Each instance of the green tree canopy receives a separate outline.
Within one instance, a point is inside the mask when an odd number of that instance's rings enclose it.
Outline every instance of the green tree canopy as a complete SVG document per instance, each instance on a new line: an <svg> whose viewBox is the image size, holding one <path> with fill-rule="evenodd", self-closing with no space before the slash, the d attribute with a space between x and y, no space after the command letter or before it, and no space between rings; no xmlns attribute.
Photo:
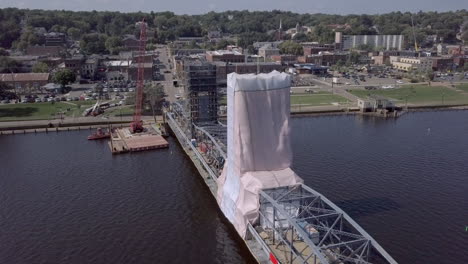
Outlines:
<svg viewBox="0 0 468 264"><path fill-rule="evenodd" d="M10 58L11 57L4 56L0 56L0 73L5 73L18 72L22 65L20 62Z"/></svg>
<svg viewBox="0 0 468 264"><path fill-rule="evenodd" d="M122 41L120 37L110 37L106 39L105 46L108 52L112 54L117 54L123 49L123 45Z"/></svg>
<svg viewBox="0 0 468 264"><path fill-rule="evenodd" d="M46 73L50 70L49 69L48 65L42 62L39 62L35 64L32 69L32 72L37 73Z"/></svg>
<svg viewBox="0 0 468 264"><path fill-rule="evenodd" d="M82 36L82 38L80 42L80 47L83 52L87 54L103 54L109 52L106 48L106 46L107 36L103 34L93 33L89 34L86 34Z"/></svg>
<svg viewBox="0 0 468 264"><path fill-rule="evenodd" d="M61 70L55 73L54 78L54 82L61 85L63 89L65 86L76 81L76 77L75 73L67 69L63 69L65 70Z"/></svg>
<svg viewBox="0 0 468 264"><path fill-rule="evenodd" d="M301 55L303 55L303 49L302 45L293 41L286 41L282 43L281 43L279 47L282 54Z"/></svg>

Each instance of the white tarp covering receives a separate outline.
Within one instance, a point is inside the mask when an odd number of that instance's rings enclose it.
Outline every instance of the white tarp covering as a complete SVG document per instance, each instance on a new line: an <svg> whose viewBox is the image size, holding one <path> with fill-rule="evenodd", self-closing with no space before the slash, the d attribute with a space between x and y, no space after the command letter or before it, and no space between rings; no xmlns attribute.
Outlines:
<svg viewBox="0 0 468 264"><path fill-rule="evenodd" d="M235 227L241 236L245 236L248 221L253 222L258 218L259 202L259 190L269 188L293 185L303 181L290 168L292 157L290 142L290 90L291 80L288 74L275 71L271 73L255 75L251 74L241 75L234 73L228 75L227 102L227 160L222 173L218 180L218 189L217 200L224 214Z"/></svg>

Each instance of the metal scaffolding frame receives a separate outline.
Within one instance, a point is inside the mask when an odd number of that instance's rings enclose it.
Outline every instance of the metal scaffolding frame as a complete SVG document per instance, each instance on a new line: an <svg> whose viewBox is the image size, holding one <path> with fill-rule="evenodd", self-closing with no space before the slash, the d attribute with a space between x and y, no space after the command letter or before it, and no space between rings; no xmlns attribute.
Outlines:
<svg viewBox="0 0 468 264"><path fill-rule="evenodd" d="M350 217L336 205L319 193L304 184L271 189L260 190L260 204L259 221L256 227L257 232L261 234L269 248L282 263L341 263L345 264L350 263L397 263L381 246Z"/></svg>

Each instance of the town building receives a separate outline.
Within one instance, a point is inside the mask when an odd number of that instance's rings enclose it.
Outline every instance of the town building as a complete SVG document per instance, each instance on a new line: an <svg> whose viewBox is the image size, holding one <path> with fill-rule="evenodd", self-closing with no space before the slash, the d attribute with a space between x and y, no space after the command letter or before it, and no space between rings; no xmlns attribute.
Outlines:
<svg viewBox="0 0 468 264"><path fill-rule="evenodd" d="M143 79L146 81L150 81L154 80L155 75L154 77L155 71L154 65L152 62L144 63L143 64ZM128 80L133 81L137 81L138 77L138 70L139 64L137 63L131 63L129 67L128 68Z"/></svg>
<svg viewBox="0 0 468 264"><path fill-rule="evenodd" d="M73 72L79 76L81 75L81 70L82 66L85 61L85 57L81 55L82 56L76 56L69 58L65 59L64 62L63 67Z"/></svg>
<svg viewBox="0 0 468 264"><path fill-rule="evenodd" d="M63 54L65 50L62 46L43 46L36 45L32 46L28 46L26 50L26 55L37 56L59 56Z"/></svg>
<svg viewBox="0 0 468 264"><path fill-rule="evenodd" d="M280 44L284 42L280 40L281 41L264 42L254 42L253 45L254 49L257 50L262 47L267 45L274 48L279 48Z"/></svg>
<svg viewBox="0 0 468 264"><path fill-rule="evenodd" d="M343 53L321 52L320 54L316 54L305 56L300 57L298 58L299 62L303 63L319 65L324 66L330 66L334 65L339 61L343 62L343 63L347 61L349 55L345 53L344 53Z"/></svg>
<svg viewBox="0 0 468 264"><path fill-rule="evenodd" d="M216 68L217 84L219 88L225 88L227 84L227 75L234 72L241 74L265 73L269 73L273 71L277 71L282 72L286 68L281 63L267 62L261 62L255 63L257 62L245 63L229 63L215 62Z"/></svg>
<svg viewBox="0 0 468 264"><path fill-rule="evenodd" d="M179 37L178 39L173 42L173 46L174 45L177 47L181 47L189 45L193 42L196 43L203 43L204 41L204 37Z"/></svg>
<svg viewBox="0 0 468 264"><path fill-rule="evenodd" d="M396 61L392 62L393 67L398 70L406 72L414 70L415 71L421 71L421 72L425 71L432 70L433 63L431 58L424 57L418 58L407 58L401 57Z"/></svg>
<svg viewBox="0 0 468 264"><path fill-rule="evenodd" d="M126 50L135 51L139 50L140 42L135 36L130 34L127 34L123 36L122 42L123 46Z"/></svg>
<svg viewBox="0 0 468 264"><path fill-rule="evenodd" d="M210 62L215 62L219 61L224 62L229 62L234 63L241 62L245 62L245 55L237 51L219 50L217 51L207 51L206 54L206 60Z"/></svg>
<svg viewBox="0 0 468 264"><path fill-rule="evenodd" d="M328 71L328 67L319 65L311 64L296 64L294 65L296 70L299 74L315 74L319 75L326 74Z"/></svg>
<svg viewBox="0 0 468 264"><path fill-rule="evenodd" d="M11 87L18 89L18 93L23 93L27 91L31 91L31 89L38 89L45 85L49 82L50 74L48 73L9 73L5 74L0 74L0 82L5 83Z"/></svg>
<svg viewBox="0 0 468 264"><path fill-rule="evenodd" d="M294 38L297 34L302 33L307 33L311 32L311 28L306 26L300 26L300 25L298 22L294 28L287 29L286 34L291 35L291 38Z"/></svg>
<svg viewBox="0 0 468 264"><path fill-rule="evenodd" d="M66 35L63 33L55 32L52 32L44 34L45 40L45 46L65 46L66 44Z"/></svg>
<svg viewBox="0 0 468 264"><path fill-rule="evenodd" d="M40 57L38 56L34 56L27 55L23 56L9 56L9 58L14 60L20 63L19 72L31 72L33 67L38 61ZM9 71L7 68L7 72Z"/></svg>
<svg viewBox="0 0 468 264"><path fill-rule="evenodd" d="M456 66L454 62L454 58L450 57L435 57L431 58L432 60L432 69L436 71L444 71L453 70L457 67Z"/></svg>
<svg viewBox="0 0 468 264"><path fill-rule="evenodd" d="M358 107L360 108L361 112L373 112L381 110L394 111L395 107L394 103L392 101L385 97L378 95L371 95L366 99L358 99Z"/></svg>
<svg viewBox="0 0 468 264"><path fill-rule="evenodd" d="M271 58L270 60L274 62L278 62L279 63L288 65L289 64L293 64L298 62L298 57L295 55L289 55L285 54L283 55L274 55L269 58Z"/></svg>
<svg viewBox="0 0 468 264"><path fill-rule="evenodd" d="M280 55L280 49L278 48L273 47L269 45L266 45L258 49L258 55L262 57L266 60L268 60L272 57L270 56L275 56Z"/></svg>
<svg viewBox="0 0 468 264"><path fill-rule="evenodd" d="M374 48L382 47L387 50L393 49L402 50L404 43L404 35L345 35L341 32L335 32L335 43L338 48L342 50L346 50L358 48L362 45L368 45Z"/></svg>
<svg viewBox="0 0 468 264"><path fill-rule="evenodd" d="M91 59L86 59L82 65L81 70L81 77L85 79L88 79L95 80L97 73L98 68L99 60L95 58L89 58Z"/></svg>
<svg viewBox="0 0 468 264"><path fill-rule="evenodd" d="M304 56L312 55L314 54L318 54L321 52L328 51L330 52L335 50L335 45L333 44L321 44L317 42L310 42L306 43L302 43L303 47L303 52Z"/></svg>
<svg viewBox="0 0 468 264"><path fill-rule="evenodd" d="M454 64L457 68L462 69L464 68L465 64L468 59L468 56L466 55L464 56L458 56L454 57L453 62L454 60Z"/></svg>

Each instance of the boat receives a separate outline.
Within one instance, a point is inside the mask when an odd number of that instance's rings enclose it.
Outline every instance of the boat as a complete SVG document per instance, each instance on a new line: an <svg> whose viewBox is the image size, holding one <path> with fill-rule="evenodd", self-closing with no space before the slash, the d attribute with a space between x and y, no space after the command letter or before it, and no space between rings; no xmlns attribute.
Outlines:
<svg viewBox="0 0 468 264"><path fill-rule="evenodd" d="M101 128L98 128L96 132L88 136L88 140L96 140L110 138L110 134L111 135L109 131L105 131Z"/></svg>

